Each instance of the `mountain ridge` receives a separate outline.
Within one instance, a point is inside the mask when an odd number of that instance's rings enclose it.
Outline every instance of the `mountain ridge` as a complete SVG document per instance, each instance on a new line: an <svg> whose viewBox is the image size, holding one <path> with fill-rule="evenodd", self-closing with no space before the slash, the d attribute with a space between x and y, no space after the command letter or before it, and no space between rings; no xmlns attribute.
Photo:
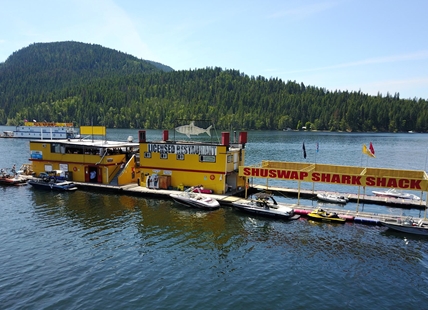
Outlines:
<svg viewBox="0 0 428 310"><path fill-rule="evenodd" d="M51 121L72 121L79 125L102 125L121 128L173 128L177 119L199 119L214 120L217 129L246 129L281 130L286 128L337 131L428 132L428 105L425 99L400 99L398 94L382 96L370 96L361 92L335 91L276 78L250 77L238 70L224 70L219 67L176 71L166 65L142 59L98 45L69 41L48 43L35 43L12 54L5 62L0 64L0 124L17 125L22 123L23 119L43 119Z"/></svg>

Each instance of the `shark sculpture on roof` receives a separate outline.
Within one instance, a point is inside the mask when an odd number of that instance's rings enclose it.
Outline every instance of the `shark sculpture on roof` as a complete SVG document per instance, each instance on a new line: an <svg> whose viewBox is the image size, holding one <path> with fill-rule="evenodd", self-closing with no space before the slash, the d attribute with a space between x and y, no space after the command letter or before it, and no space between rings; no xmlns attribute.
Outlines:
<svg viewBox="0 0 428 310"><path fill-rule="evenodd" d="M194 121L191 121L190 124L186 125L183 125L175 128L176 131L180 133L185 134L189 139L191 135L198 135L202 133L206 133L210 136L211 136L210 131L212 127L212 125L205 129L199 127L194 124Z"/></svg>

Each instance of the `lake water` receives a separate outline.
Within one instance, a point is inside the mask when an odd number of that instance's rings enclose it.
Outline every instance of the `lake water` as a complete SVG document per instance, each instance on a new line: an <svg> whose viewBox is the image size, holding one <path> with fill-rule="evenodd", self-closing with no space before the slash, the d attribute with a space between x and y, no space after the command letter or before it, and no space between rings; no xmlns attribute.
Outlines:
<svg viewBox="0 0 428 310"><path fill-rule="evenodd" d="M0 218L0 309L312 309L427 309L428 259L428 239L391 232L382 227L348 223L344 225L317 223L304 219L288 222L252 216L227 207L209 213L177 205L170 201L81 191L62 193L37 191L28 186L16 187L0 187L2 203ZM362 134L307 132L248 132L246 165L258 164L263 160L273 160L426 170L428 134ZM7 168L29 162L29 140L1 139L0 165ZM366 209L394 214L413 213L417 216L420 211L366 205ZM129 135L137 137L136 130L108 130L109 139L125 140ZM361 146L373 142L377 158L362 157ZM161 139L163 132L148 130L148 139ZM356 193L357 188L342 186L338 189ZM304 141L308 155L305 160L301 154ZM314 205L315 201L301 200L301 204ZM294 201L294 197L283 197L284 201ZM313 184L302 184L310 189ZM263 184L265 180L255 180Z"/></svg>

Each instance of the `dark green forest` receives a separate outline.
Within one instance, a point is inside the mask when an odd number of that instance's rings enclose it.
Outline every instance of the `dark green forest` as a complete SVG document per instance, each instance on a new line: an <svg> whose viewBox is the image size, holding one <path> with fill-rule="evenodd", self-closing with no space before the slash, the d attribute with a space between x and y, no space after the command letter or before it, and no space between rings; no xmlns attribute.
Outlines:
<svg viewBox="0 0 428 310"><path fill-rule="evenodd" d="M361 92L331 91L318 87L280 79L249 76L237 70L225 70L218 67L176 71L165 65L140 59L102 46L75 42L58 42L54 43L37 43L14 53L0 66L0 124L21 125L24 119L69 122L74 122L76 126L93 124L121 128L172 129L177 123L177 119L196 120L211 120L217 129L260 130L300 129L303 125L312 130L322 130L364 132L371 131L379 132L428 131L428 112L426 99L400 99L399 94L370 96Z"/></svg>

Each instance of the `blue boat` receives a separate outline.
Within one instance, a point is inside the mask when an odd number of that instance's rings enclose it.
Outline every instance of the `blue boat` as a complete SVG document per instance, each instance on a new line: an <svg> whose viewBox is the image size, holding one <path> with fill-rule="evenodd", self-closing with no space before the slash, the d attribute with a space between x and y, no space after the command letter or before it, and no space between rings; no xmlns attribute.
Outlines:
<svg viewBox="0 0 428 310"><path fill-rule="evenodd" d="M53 181L46 182L45 180L41 179L33 179L28 181L28 184L32 185L35 188L43 189L47 190L68 191L72 191L77 190L77 185L72 182L67 181L61 182L51 182Z"/></svg>

